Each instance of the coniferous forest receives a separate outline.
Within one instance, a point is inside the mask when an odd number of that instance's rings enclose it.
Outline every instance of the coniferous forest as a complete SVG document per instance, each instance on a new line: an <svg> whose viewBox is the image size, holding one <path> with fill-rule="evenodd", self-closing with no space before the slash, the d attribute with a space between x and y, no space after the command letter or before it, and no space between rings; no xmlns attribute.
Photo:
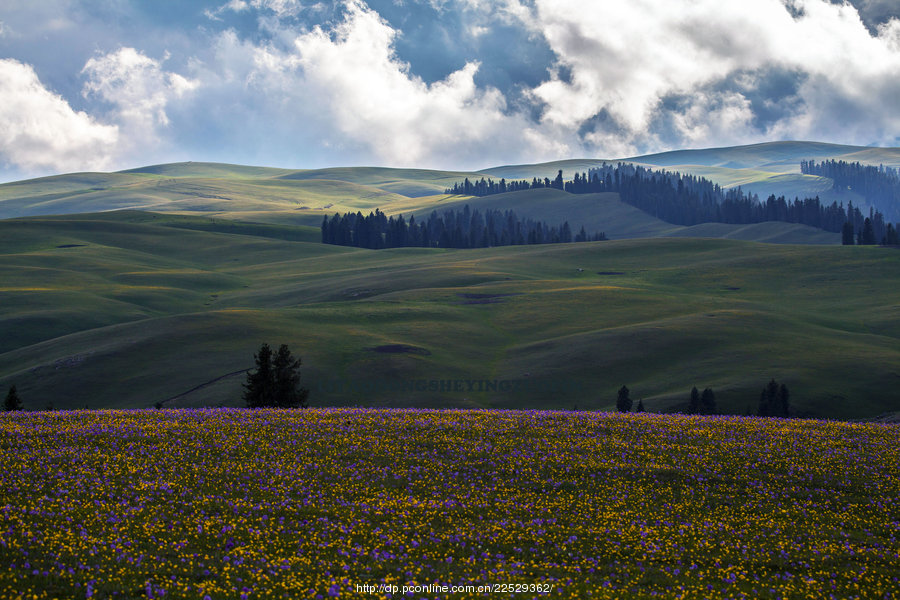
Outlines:
<svg viewBox="0 0 900 600"><path fill-rule="evenodd" d="M843 161L828 160L820 163L813 161L801 161L800 165L802 174L815 175L830 178L833 182L833 189L837 191L852 191L864 197L868 204L880 206L889 221L900 220L900 175L896 169L883 166L864 165L858 162L850 163Z"/></svg>
<svg viewBox="0 0 900 600"><path fill-rule="evenodd" d="M606 240L605 233L588 234L582 226L578 233L573 232L568 222L555 226L550 226L545 222L519 218L513 211L487 210L483 212L476 210L472 211L467 204L462 210L433 211L428 218L419 223L412 214L407 221L401 214L396 218L387 216L379 210L364 216L361 212L340 214L324 218L321 227L322 243L375 249L405 247L473 248L515 245L579 242Z"/></svg>
<svg viewBox="0 0 900 600"><path fill-rule="evenodd" d="M868 218L849 201L846 207L841 203L823 204L818 197L789 200L783 196L771 195L761 202L756 194L744 194L740 187L726 189L702 177L663 170L654 170L626 163L614 164L604 164L585 173L576 173L573 180L565 181L561 170L553 181L548 178L516 181L482 179L476 182L465 181L447 189L445 193L482 196L526 189L553 188L576 194L612 192L618 193L622 201L669 223L686 226L710 222L745 224L775 221L803 224L832 232L844 232L844 243L874 244L879 243L896 244L897 227L887 223L882 212L870 209ZM879 177L885 180L897 175L895 171L874 169L878 176L870 174L872 179ZM887 186L871 184L872 188L883 190ZM805 168L812 164L804 161Z"/></svg>

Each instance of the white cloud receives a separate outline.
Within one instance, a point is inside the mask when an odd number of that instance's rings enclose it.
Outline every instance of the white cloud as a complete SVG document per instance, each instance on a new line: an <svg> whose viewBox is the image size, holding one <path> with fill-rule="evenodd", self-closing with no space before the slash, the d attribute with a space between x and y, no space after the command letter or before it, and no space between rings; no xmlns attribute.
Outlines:
<svg viewBox="0 0 900 600"><path fill-rule="evenodd" d="M249 6L245 0L230 0L230 1L220 6L214 10L207 9L203 12L207 17L213 20L221 20L220 15L227 11L239 13L249 10Z"/></svg>
<svg viewBox="0 0 900 600"><path fill-rule="evenodd" d="M161 63L146 56L134 49L125 47L108 54L92 58L87 61L82 72L88 79L84 88L84 95L97 97L113 106L111 118L121 125L130 142L144 146L158 142L159 131L170 123L165 109L171 101L183 97L198 86L198 81L190 80L178 74L164 71L161 67Z"/></svg>
<svg viewBox="0 0 900 600"><path fill-rule="evenodd" d="M588 142L609 141L610 132L622 138L618 145L632 146L648 140L647 131L661 119L674 125L681 139L662 141L662 145L738 143L779 136L821 139L826 135L855 143L892 142L900 132L900 115L896 109L900 63L900 23L896 19L880 26L876 37L869 33L854 7L820 0L796 0L792 3L801 13L794 18L781 0L757 0L753 2L710 0L639 0L586 3L576 0L536 0L537 15L525 24L538 28L558 58L560 75L554 75L531 91L533 99L543 104L542 122L574 130L602 112L611 118L612 128L587 135ZM802 78L795 110L762 129L753 129L750 102L727 84L744 71L789 70ZM694 97L693 102L682 102L674 109L664 101L673 97ZM517 0L497 0L503 7ZM847 127L848 119L859 125Z"/></svg>
<svg viewBox="0 0 900 600"><path fill-rule="evenodd" d="M254 8L268 10L274 13L279 17L292 16L297 16L304 7L304 3L299 0L251 0L251 3Z"/></svg>
<svg viewBox="0 0 900 600"><path fill-rule="evenodd" d="M70 70L83 66L76 89L60 89L82 113L42 85L29 67L13 60L3 62L0 151L7 164L65 170L190 158L301 166L335 164L379 164L458 168L586 155L616 157L686 146L711 146L793 138L854 143L900 144L900 19L865 24L854 7L825 0L792 0L793 15L782 0L595 0L403 0L436 8L462 32L452 50L433 43L418 56L405 55L431 11L409 11L407 37L361 0L322 3L311 0L218 0L205 18L184 32L154 39L135 37L124 47L116 27L105 37L92 30L86 52L105 47L101 55L53 52L53 59L25 58L58 87L78 79ZM63 1L52 9L41 3L21 3L45 17L27 22L8 10L0 24L0 39L13 49L12 38L72 39L85 17ZM509 77L493 86L484 77L508 67ZM515 50L533 39L535 52L522 58ZM169 62L163 55L166 48L181 54ZM226 19L238 29L222 31ZM547 55L557 57L547 70Z"/></svg>
<svg viewBox="0 0 900 600"><path fill-rule="evenodd" d="M319 28L296 39L297 63L302 70L304 83L334 117L336 126L347 136L363 138L382 159L405 163L414 163L427 157L437 147L444 147L463 138L478 138L494 130L499 121L503 120L504 98L495 90L477 90L473 78L478 69L478 63L469 63L443 80L429 85L409 72L409 67L396 58L392 46L396 32L375 13L359 2L350 1L346 20L337 26L333 36Z"/></svg>
<svg viewBox="0 0 900 600"><path fill-rule="evenodd" d="M301 130L316 129L316 123L327 123L327 127L319 126L325 145L348 148L381 164L444 166L463 163L482 165L486 154L498 156L503 152L521 153L527 122L521 115L509 114L503 94L493 88L479 88L473 81L480 64L471 62L439 81L428 84L410 71L410 66L397 57L393 45L398 32L360 0L346 0L344 20L328 30L318 27L295 36L291 47L262 46L252 47L246 42L239 42L232 31L220 39L219 57L252 56L252 64L245 80L271 107L283 106L281 126ZM543 155L549 143L535 149ZM541 136L541 132L531 131L529 137Z"/></svg>
<svg viewBox="0 0 900 600"><path fill-rule="evenodd" d="M115 155L119 134L117 127L100 123L86 113L74 111L66 100L44 87L32 67L12 59L0 59L0 160L16 167L24 172L98 170L108 166Z"/></svg>
<svg viewBox="0 0 900 600"><path fill-rule="evenodd" d="M221 20L220 15L226 12L242 13L247 11L252 7L253 9L271 12L280 18L288 16L296 16L307 7L301 0L248 0L230 0L226 3L221 5L214 10L207 9L204 13L207 17L216 20Z"/></svg>
<svg viewBox="0 0 900 600"><path fill-rule="evenodd" d="M751 129L754 116L748 100L737 92L712 94L701 91L693 94L692 100L685 110L676 112L672 116L673 123L681 137L688 146L704 145L711 140L724 139L735 136L735 132L744 132Z"/></svg>

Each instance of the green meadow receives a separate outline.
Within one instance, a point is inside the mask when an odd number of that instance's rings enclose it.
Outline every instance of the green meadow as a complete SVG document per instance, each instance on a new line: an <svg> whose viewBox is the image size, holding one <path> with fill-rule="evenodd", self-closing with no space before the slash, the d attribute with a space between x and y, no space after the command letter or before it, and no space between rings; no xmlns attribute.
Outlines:
<svg viewBox="0 0 900 600"><path fill-rule="evenodd" d="M351 211L367 213L377 208L388 214L428 214L432 210L469 201L504 208L513 207L524 216L549 220L565 219L606 232L611 239L674 235L702 235L685 228L663 223L619 201L616 194L599 194L578 199L548 197L544 189L533 195L512 194L505 198L475 199L445 195L444 191L465 178L515 179L553 178L560 169L566 178L612 160L574 159L539 164L502 166L469 172L373 167L341 167L303 170L194 162L150 166L114 173L74 173L0 185L0 218L96 212L129 209L279 224L318 226L324 216ZM776 142L739 147L687 150L623 159L655 168L700 175L726 188L739 186L764 198L771 194L800 198L818 196L824 201L865 206L863 198L854 191L835 192L827 178L800 175L799 162L804 159L832 159L900 167L900 148L869 148L807 142ZM839 243L839 237L799 226L776 241L802 243ZM735 226L703 234L773 242L767 231L734 233Z"/></svg>
<svg viewBox="0 0 900 600"><path fill-rule="evenodd" d="M900 254L895 249L839 246L840 235L792 223L670 225L621 201L617 193L574 195L551 189L530 190L477 198L442 193L462 178L527 179L586 171L602 160L579 159L532 165L509 165L473 172L357 167L303 170L192 162L151 166L114 173L78 173L0 184L0 386L16 385L27 408L240 406L242 383L260 343L287 344L303 361L303 380L317 405L610 409L622 384L651 411L684 410L691 386L714 388L721 411L737 414L755 413L761 389L772 377L788 385L795 414L831 418L870 418L897 410L900 321ZM433 211L465 207L516 211L519 216L608 234L609 242L469 250L405 249L374 251L322 245L318 228L324 216L348 211L426 217ZM855 202L858 195L831 191L830 180L799 174L799 160L827 158L899 166L900 150L798 142L783 142L740 147L681 151L627 159L631 162L701 175L727 187Z"/></svg>
<svg viewBox="0 0 900 600"><path fill-rule="evenodd" d="M363 250L319 244L319 229L285 224L244 223L217 217L122 211L90 214L0 220L0 386L16 385L27 409L121 408L241 405L241 386L260 343L286 344L303 359L302 375L313 405L611 409L623 383L652 412L684 409L691 386L714 388L722 411L739 414L755 412L761 387L772 378L788 385L795 414L833 418L868 418L896 409L900 359L899 252L890 248L768 244L726 239L660 238L470 250L426 249Z"/></svg>

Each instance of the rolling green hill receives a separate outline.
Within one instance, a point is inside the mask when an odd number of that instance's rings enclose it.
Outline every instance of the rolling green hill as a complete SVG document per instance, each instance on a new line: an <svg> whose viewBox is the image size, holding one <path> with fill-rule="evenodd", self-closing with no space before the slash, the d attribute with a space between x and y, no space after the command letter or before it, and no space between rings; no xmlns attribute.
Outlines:
<svg viewBox="0 0 900 600"><path fill-rule="evenodd" d="M412 198L444 194L444 190L467 177L475 177L474 173L447 171L440 171L420 169L407 169L372 167L356 167L352 168L334 168L298 171L282 176L281 179L304 180L313 180L320 179L346 181L366 186L370 186Z"/></svg>
<svg viewBox="0 0 900 600"><path fill-rule="evenodd" d="M219 218L275 224L319 226L324 215L360 211L367 213L378 207L387 214L427 214L444 206L468 204L482 208L513 209L522 216L553 223L568 220L573 227L605 231L612 239L685 234L684 230L659 221L622 204L613 196L576 198L548 195L545 189L479 199L444 195L443 190L464 179L554 177L560 168L567 177L603 162L592 158L539 164L498 167L475 173L372 167L346 167L310 170L296 170L194 162L151 166L114 173L77 173L0 185L0 218L137 209L176 214L213 216ZM678 151L626 159L650 166L693 173L728 187L739 186L764 198L771 194L802 197L818 195L825 203L850 201L866 210L864 199L852 192L835 193L828 178L799 175L799 161L804 158L858 160L890 165L900 165L900 148L867 148L803 142L778 142L741 147ZM795 237L780 226L741 228L742 239L805 243L837 243L837 236L798 230ZM706 227L705 233L732 237L734 228Z"/></svg>
<svg viewBox="0 0 900 600"><path fill-rule="evenodd" d="M770 195L805 198L818 196L823 203L837 202L846 206L850 202L868 212L869 205L862 196L850 191L837 192L833 190L831 179L800 174L800 161L805 160L839 160L874 165L883 165L895 168L900 167L900 148L871 148L810 142L772 142L745 146L696 150L684 150L637 157L627 160L659 168L702 176L725 187L741 187L746 193L755 193L763 200ZM876 207L884 210L889 207Z"/></svg>
<svg viewBox="0 0 900 600"><path fill-rule="evenodd" d="M605 232L609 239L620 239L662 237L701 237L735 239L772 243L817 244L840 244L840 235L804 225L770 222L747 225L712 223L688 227L667 223L621 201L617 193L571 194L554 189L543 189L517 191L477 198L467 197L448 197L443 201L413 212L417 218L427 217L432 210L461 209L466 205L473 209L513 210L519 217L545 221L552 226L568 221L576 233L579 226L584 226L588 233Z"/></svg>
<svg viewBox="0 0 900 600"><path fill-rule="evenodd" d="M122 171L123 174L144 174L160 176L181 178L185 177L196 178L259 179L280 177L291 174L293 170L265 167L238 165L223 163L191 162L182 162L148 166Z"/></svg>
<svg viewBox="0 0 900 600"><path fill-rule="evenodd" d="M713 387L724 410L741 413L754 409L761 387L772 377L789 385L797 411L820 416L862 418L898 410L900 313L895 298L900 285L900 251L875 247L773 245L714 239L652 239L472 250L406 249L371 251L318 244L316 228L238 223L222 219L124 211L99 214L0 220L0 388L15 384L28 408L136 407L240 404L240 385L260 343L287 343L303 360L303 378L317 405L544 407L610 409L622 383L651 410L669 410L682 405L691 386Z"/></svg>
<svg viewBox="0 0 900 600"><path fill-rule="evenodd" d="M900 168L900 148L874 148L811 142L770 142L744 146L675 151L611 160L586 159L561 161L531 165L515 165L486 169L485 173L495 178L528 179L534 176L553 178L560 168L568 178L576 171L584 172L604 162L628 162L640 164L653 168L692 174L704 177L726 188L741 186L747 193L754 193L763 199L771 195L804 198L818 196L824 202L852 203L868 208L863 198L852 192L837 193L831 190L831 179L800 174L800 161L812 159L820 161L829 159Z"/></svg>
<svg viewBox="0 0 900 600"><path fill-rule="evenodd" d="M858 160L863 163L896 167L900 166L900 148L875 148L800 141L784 141L763 143L743 146L690 150L680 150L630 158L625 161L667 167L679 165L698 165L731 169L760 169L768 172L799 173L799 164L801 160L815 159L820 161L826 159L834 159L852 162Z"/></svg>
<svg viewBox="0 0 900 600"><path fill-rule="evenodd" d="M542 188L533 190L526 190L475 198L465 197L458 199L451 198L439 205L442 209L461 209L466 205L473 209L513 210L519 217L545 221L552 226L568 221L577 233L580 224L590 233L605 231L610 239L641 237L658 237L681 228L664 222L640 210L622 202L616 193L575 195L555 189ZM415 213L417 218L426 217L432 211L429 207Z"/></svg>

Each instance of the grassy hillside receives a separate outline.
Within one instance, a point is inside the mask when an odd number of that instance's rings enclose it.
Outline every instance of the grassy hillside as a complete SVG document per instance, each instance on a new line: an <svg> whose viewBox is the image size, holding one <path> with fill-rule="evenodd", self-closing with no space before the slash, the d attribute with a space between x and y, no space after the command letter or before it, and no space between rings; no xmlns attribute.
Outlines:
<svg viewBox="0 0 900 600"><path fill-rule="evenodd" d="M592 168L596 167L607 161L596 159L571 159L538 164L510 165L486 169L481 172L496 179L505 178L509 180L518 180L525 179L530 180L534 177L554 179L559 170L563 170L565 178L570 179L575 172L585 172Z"/></svg>
<svg viewBox="0 0 900 600"><path fill-rule="evenodd" d="M292 172L270 169L196 163L181 163L112 174L76 174L15 183L0 186L0 217L70 214L126 209L137 209L169 214L202 216L235 221L288 225L319 226L324 215L360 211L367 213L379 208L388 214L423 215L448 207L459 208L468 203L472 208L512 209L522 217L554 223L568 222L577 231L582 225L590 232L605 231L611 239L683 235L684 228L668 224L620 201L616 194L573 195L549 189L529 190L480 198L443 195L404 195L386 190L398 189L407 194L435 192L468 175L464 173L366 168ZM824 233L785 236L780 226L769 232L769 224L753 229L758 235L749 239L802 243L837 243L838 236ZM733 226L707 228L707 234L727 237Z"/></svg>
<svg viewBox="0 0 900 600"><path fill-rule="evenodd" d="M553 189L544 188L535 190L526 190L477 198L467 197L448 197L439 203L414 211L417 218L426 217L434 210L461 209L466 205L473 209L514 210L519 217L545 221L549 224L556 225L568 221L577 233L578 225L583 225L588 233L605 232L610 240L655 237L701 237L735 239L772 243L815 244L840 244L840 235L804 225L774 222L768 222L749 225L735 225L720 223L710 223L689 227L680 226L667 223L621 201L617 193L582 194L576 195Z"/></svg>
<svg viewBox="0 0 900 600"><path fill-rule="evenodd" d="M323 216L341 212L369 212L378 207L387 214L426 214L444 205L461 203L515 210L523 216L551 222L568 220L573 227L606 231L612 239L685 233L681 230L620 204L613 196L581 198L549 196L544 190L478 199L444 195L442 191L465 179L554 177L561 168L566 178L603 162L595 159L576 159L539 164L496 167L478 173L372 167L346 167L310 170L296 170L209 163L180 163L150 166L116 173L77 173L0 185L0 219L25 216L84 213L126 209L138 209L164 213L211 216L234 220L276 224L318 226ZM868 206L858 194L833 192L830 179L799 174L799 160L806 158L834 158L897 166L900 162L900 148L866 148L802 142L779 142L749 146L672 152L626 159L655 167L700 175L727 187L739 186L764 198L771 194L793 197L819 196L825 203L850 201L866 210ZM783 227L761 232L753 239L803 243L832 243L838 238L801 232L796 237L784 235ZM707 228L710 233L722 228Z"/></svg>
<svg viewBox="0 0 900 600"><path fill-rule="evenodd" d="M377 207L386 206L406 198L379 189L342 181L326 180L299 181L278 179L244 179L233 177L216 178L143 176L122 181L121 176L111 175L107 185L98 184L88 189L25 195L30 189L23 184L10 184L18 187L8 192L0 185L0 195L4 192L7 199L0 201L0 217L81 213L130 208L172 213L213 215L226 218L295 224L318 224L323 214L351 210L373 210Z"/></svg>
<svg viewBox="0 0 900 600"><path fill-rule="evenodd" d="M315 244L316 229L239 224L206 218L124 212L0 221L0 387L16 384L27 407L83 408L239 404L240 385L260 342L287 343L303 358L303 377L316 405L352 405L610 408L622 383L651 410L668 410L683 403L691 386L715 388L721 406L736 413L755 408L760 388L772 377L789 384L796 410L822 416L863 418L897 410L900 318L894 291L900 288L900 252L876 247L809 247L701 239L661 239L477 250L406 249L371 251Z"/></svg>
<svg viewBox="0 0 900 600"><path fill-rule="evenodd" d="M822 201L829 203L834 201L846 205L849 200L855 205L867 207L862 197L850 192L838 193L831 190L831 179L800 174L800 161L812 159L821 160L832 159L867 164L900 167L900 148L871 148L813 142L771 142L744 146L676 151L618 159L590 159L570 160L531 165L513 165L484 170L494 178L521 179L535 176L553 178L560 168L568 179L576 172L585 172L603 162L633 162L653 168L692 174L704 177L724 187L741 187L747 192L755 193L763 199L773 194L790 198L819 196Z"/></svg>
<svg viewBox="0 0 900 600"><path fill-rule="evenodd" d="M575 195L554 189L542 189L517 191L483 197L451 197L438 206L443 209L461 209L466 205L473 209L513 210L519 217L545 221L549 224L556 225L568 221L577 233L580 224L590 233L605 231L610 239L641 237L655 237L680 229L679 227L662 221L619 200L618 194L611 193ZM431 206L415 212L416 218L425 217L432 212Z"/></svg>
<svg viewBox="0 0 900 600"><path fill-rule="evenodd" d="M900 166L900 148L871 148L815 142L795 141L763 143L743 146L690 150L680 150L630 158L626 161L668 167L676 165L697 165L735 169L760 169L769 172L798 173L800 160L814 159L818 160L833 159L879 164L895 167Z"/></svg>
<svg viewBox="0 0 900 600"><path fill-rule="evenodd" d="M122 171L123 174L146 174L166 177L215 178L255 179L279 177L293 173L290 169L238 165L223 163L191 162L183 162L148 166Z"/></svg>
<svg viewBox="0 0 900 600"><path fill-rule="evenodd" d="M768 243L787 244L840 244L840 234L827 232L823 230L804 225L781 222L766 222L746 225L736 225L720 223L706 223L688 227L680 227L664 235L671 237L720 238Z"/></svg>
<svg viewBox="0 0 900 600"><path fill-rule="evenodd" d="M354 167L350 168L334 168L298 171L282 176L283 179L302 180L311 180L320 179L346 181L372 187L409 197L433 196L441 194L455 183L468 177L473 178L475 174L468 172L442 171L419 169L406 169L371 167Z"/></svg>

